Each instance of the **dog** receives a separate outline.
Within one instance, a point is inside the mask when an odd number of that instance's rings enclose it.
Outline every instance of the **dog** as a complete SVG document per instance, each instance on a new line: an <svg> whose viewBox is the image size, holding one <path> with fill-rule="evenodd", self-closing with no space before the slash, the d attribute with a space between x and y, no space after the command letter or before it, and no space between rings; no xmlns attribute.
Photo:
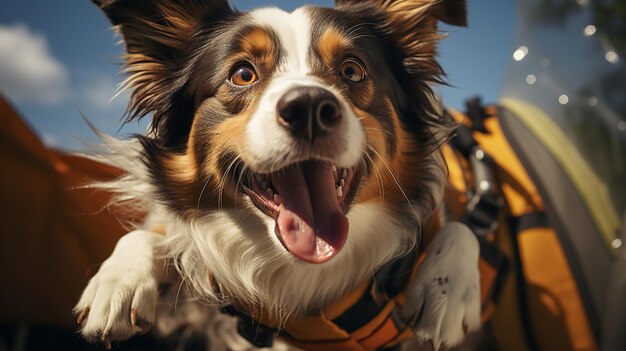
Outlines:
<svg viewBox="0 0 626 351"><path fill-rule="evenodd" d="M389 262L421 247L422 228L441 203L445 172L439 148L452 129L444 118L430 85L442 82L443 70L436 61L437 21L466 25L464 0L338 0L334 9L305 6L290 13L272 7L244 13L233 10L225 0L95 0L124 39L127 80L124 85L131 91L128 120L153 115L148 134L124 141L103 136L107 149L102 159L127 171L122 178L95 186L117 193L115 203L147 214L146 220L119 240L113 252L87 286L75 308L84 338L109 344L146 330L158 321L159 286L170 278L172 267L185 293L199 305L194 313L207 314L212 325L229 318L219 312L222 306L234 306L252 317L262 315L281 329L292 318L315 315L374 277L374 273ZM400 318L412 328L415 339L438 347L456 345L470 332L480 328L480 291L478 279L478 247L475 237L458 223L445 226L428 247L432 248L406 288L406 301L400 309ZM213 349L245 349L230 320L227 329L211 340ZM446 276L447 292L441 290L441 277Z"/></svg>

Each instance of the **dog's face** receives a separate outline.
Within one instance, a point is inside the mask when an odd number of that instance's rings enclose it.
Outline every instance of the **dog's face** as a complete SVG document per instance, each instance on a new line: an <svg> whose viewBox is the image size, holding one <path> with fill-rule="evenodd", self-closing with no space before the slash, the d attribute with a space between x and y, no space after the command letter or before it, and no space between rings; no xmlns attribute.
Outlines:
<svg viewBox="0 0 626 351"><path fill-rule="evenodd" d="M398 217L413 215L411 202L427 210L433 206L436 196L428 184L434 162L430 156L441 141L441 124L428 83L439 81L442 71L434 59L437 19L461 25L465 19L464 1L400 0L338 1L338 9L304 7L289 13L273 8L241 13L232 10L225 1L184 0L104 0L96 1L122 33L127 51L128 86L132 91L130 118L153 113L153 135L143 140L146 162L162 201L173 211L192 217L223 208L241 208L275 222L267 233L281 243L289 254L307 262L322 263L337 255L347 240L350 224L346 215L355 204L376 201L398 213Z"/></svg>

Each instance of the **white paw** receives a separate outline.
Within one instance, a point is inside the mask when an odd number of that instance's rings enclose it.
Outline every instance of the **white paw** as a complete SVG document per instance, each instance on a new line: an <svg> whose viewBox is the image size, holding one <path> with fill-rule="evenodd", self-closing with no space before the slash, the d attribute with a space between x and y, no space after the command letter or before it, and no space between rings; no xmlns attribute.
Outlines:
<svg viewBox="0 0 626 351"><path fill-rule="evenodd" d="M413 326L417 336L422 342L431 342L434 351L442 347L448 348L455 346L463 340L467 334L480 328L481 306L479 272L478 268L479 250L478 241L468 227L459 223L453 222L445 225L428 248L428 255L420 268L409 290L406 303L401 312L402 316L409 324Z"/></svg>
<svg viewBox="0 0 626 351"><path fill-rule="evenodd" d="M78 322L82 327L80 332L90 342L102 342L106 348L110 348L111 341L126 339L135 334L147 331L153 323L155 314L158 295L158 283L155 275L154 258L154 248L157 238L154 233L142 231L135 231L125 235L119 240L113 253L102 265L97 274L91 279L74 309L74 313L78 314Z"/></svg>

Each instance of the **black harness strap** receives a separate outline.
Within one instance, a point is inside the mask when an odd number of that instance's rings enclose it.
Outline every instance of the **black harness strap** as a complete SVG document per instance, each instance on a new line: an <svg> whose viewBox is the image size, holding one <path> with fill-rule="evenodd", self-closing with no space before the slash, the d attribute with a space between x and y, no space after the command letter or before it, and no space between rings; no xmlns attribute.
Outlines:
<svg viewBox="0 0 626 351"><path fill-rule="evenodd" d="M394 297L401 293L405 288L408 282L416 260L417 258L417 251L412 250L405 255L399 257L381 267L375 274L375 279L378 289L390 298Z"/></svg>
<svg viewBox="0 0 626 351"><path fill-rule="evenodd" d="M253 345L259 348L272 347L275 333L273 329L261 324L256 321L248 314L238 309L231 305L222 307L221 311L237 318L237 332L245 339Z"/></svg>
<svg viewBox="0 0 626 351"><path fill-rule="evenodd" d="M457 127L455 137L451 139L451 145L468 161L474 180L474 189L468 189L468 202L465 214L461 221L471 229L479 240L481 258L497 271L496 278L490 290L487 294L489 301L495 301L505 282L510 268L509 260L503 252L493 243L487 239L487 235L495 232L498 226L498 216L502 208L503 201L501 197L494 173L496 166L492 158L481 148L472 135L472 129L460 123ZM484 128L483 120L486 116L483 109L476 104L481 102L478 97L467 102L468 114L472 120L472 125L474 130L487 132ZM477 130L475 126L482 126ZM449 116L448 111L444 112Z"/></svg>
<svg viewBox="0 0 626 351"><path fill-rule="evenodd" d="M483 133L488 133L488 131L484 125L484 120L488 117L483 107L482 101L480 96L475 96L470 98L465 101L466 109L466 114L472 122L472 128Z"/></svg>
<svg viewBox="0 0 626 351"><path fill-rule="evenodd" d="M525 230L533 228L546 227L550 227L549 221L547 216L544 211L534 211L512 219L514 225L513 227L516 233L519 233Z"/></svg>
<svg viewBox="0 0 626 351"><path fill-rule="evenodd" d="M466 157L472 169L475 181L474 191L468 194L469 201L466 215L463 221L476 233L480 243L481 256L484 260L497 269L497 277L489 297L495 301L506 279L510 265L507 258L497 246L485 239L486 233L494 232L497 227L498 214L502 206L502 199L497 192L493 171L496 166L491 157L485 157L484 151L477 144L472 135L472 130L484 133L488 133L483 123L486 115L478 97L466 101L467 113L472 122L472 129L460 124L457 130L457 135L461 139L456 143L452 143L460 153ZM519 311L527 344L530 350L537 350L537 344L533 334L528 313L527 298L525 282L517 237L520 228L536 226L540 220L539 216L531 214L529 217L509 218L507 225L510 232L514 255L514 270L517 280Z"/></svg>
<svg viewBox="0 0 626 351"><path fill-rule="evenodd" d="M382 310L386 304L376 300L372 294L372 289L376 289L376 292L383 295L387 302L402 292L408 283L417 257L416 251L412 250L410 252L391 261L381 267L375 274L374 282L368 290L369 292L364 293L358 301L339 316L333 319L333 323L349 333L353 332L364 326L376 317Z"/></svg>
<svg viewBox="0 0 626 351"><path fill-rule="evenodd" d="M365 292L358 301L349 308L343 313L331 321L342 329L349 333L351 333L359 329L365 325L379 314L383 306L380 306L369 292Z"/></svg>

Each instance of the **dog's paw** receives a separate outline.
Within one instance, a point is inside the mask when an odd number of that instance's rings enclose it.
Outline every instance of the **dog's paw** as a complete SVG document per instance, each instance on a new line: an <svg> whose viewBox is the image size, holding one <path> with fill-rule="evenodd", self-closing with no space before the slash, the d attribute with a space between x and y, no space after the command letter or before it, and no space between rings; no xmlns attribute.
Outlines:
<svg viewBox="0 0 626 351"><path fill-rule="evenodd" d="M154 249L153 233L136 231L126 235L120 239L113 253L102 265L99 271L89 282L74 310L81 328L80 333L90 342L102 342L107 349L111 347L111 341L124 340L135 334L147 331L151 326L154 320L158 295L158 284L155 274L153 255Z"/></svg>
<svg viewBox="0 0 626 351"><path fill-rule="evenodd" d="M468 227L462 224L453 222L444 226L428 249L428 255L419 270L408 292L407 301L401 312L403 319L414 328L417 336L422 342L431 343L434 350L452 347L461 342L467 334L480 328L480 319L481 307L479 273L478 267L479 251L478 241Z"/></svg>

